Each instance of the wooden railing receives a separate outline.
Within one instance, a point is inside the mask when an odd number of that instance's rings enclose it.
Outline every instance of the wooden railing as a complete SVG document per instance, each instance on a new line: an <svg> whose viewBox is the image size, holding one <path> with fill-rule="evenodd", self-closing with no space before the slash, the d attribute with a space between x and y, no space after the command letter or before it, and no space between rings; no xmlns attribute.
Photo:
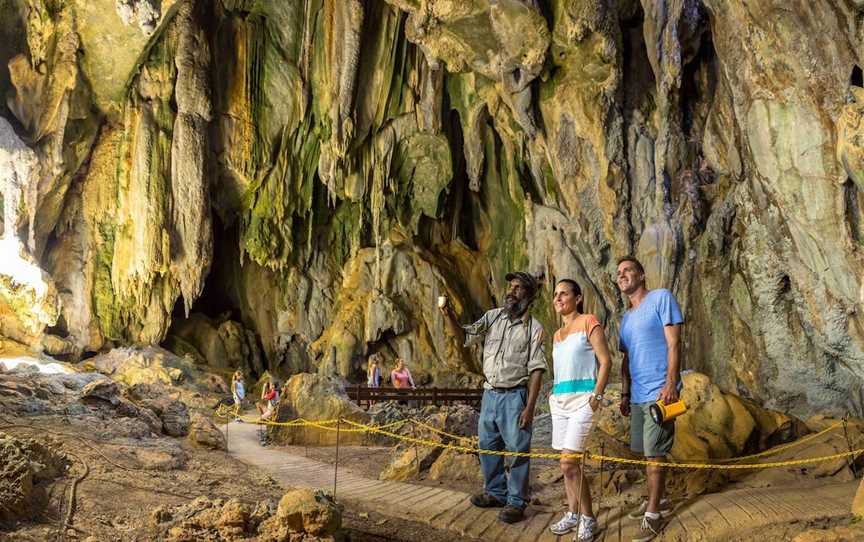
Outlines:
<svg viewBox="0 0 864 542"><path fill-rule="evenodd" d="M418 405L431 404L436 405L454 403L464 403L479 406L483 393L483 389L459 388L433 388L401 389L390 387L371 388L366 386L346 386L345 390L348 396L360 406L368 409L374 403L384 401L411 401Z"/></svg>

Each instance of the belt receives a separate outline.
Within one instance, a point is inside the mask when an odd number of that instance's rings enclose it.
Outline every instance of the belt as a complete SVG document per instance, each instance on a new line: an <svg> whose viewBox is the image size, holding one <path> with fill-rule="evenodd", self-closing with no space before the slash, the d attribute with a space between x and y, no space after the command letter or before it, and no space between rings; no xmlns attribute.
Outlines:
<svg viewBox="0 0 864 542"><path fill-rule="evenodd" d="M527 384L520 384L515 386L509 387L492 387L491 390L492 391L500 393L504 393L528 388L527 387Z"/></svg>

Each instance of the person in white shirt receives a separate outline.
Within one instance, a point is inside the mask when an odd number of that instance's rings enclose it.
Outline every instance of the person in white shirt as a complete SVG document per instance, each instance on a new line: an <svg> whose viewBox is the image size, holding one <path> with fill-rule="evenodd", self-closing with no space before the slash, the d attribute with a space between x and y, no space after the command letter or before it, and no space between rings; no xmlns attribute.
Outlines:
<svg viewBox="0 0 864 542"><path fill-rule="evenodd" d="M608 379L611 363L603 328L594 314L583 314L583 298L580 286L572 279L563 279L556 284L553 301L554 310L562 318L562 327L556 331L553 340L554 385L549 400L553 426L552 447L565 455L582 452L593 425L594 414L600 406ZM593 513L589 485L581 468L579 458L562 458L560 462L569 509L560 521L550 526L552 532L560 536L576 529L576 541L594 540L598 525Z"/></svg>

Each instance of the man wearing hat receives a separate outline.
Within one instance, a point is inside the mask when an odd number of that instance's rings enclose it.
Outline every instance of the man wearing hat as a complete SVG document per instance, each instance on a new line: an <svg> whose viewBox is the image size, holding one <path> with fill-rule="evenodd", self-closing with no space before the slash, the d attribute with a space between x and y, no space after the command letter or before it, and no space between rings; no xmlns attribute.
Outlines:
<svg viewBox="0 0 864 542"><path fill-rule="evenodd" d="M505 277L509 283L504 307L488 310L476 323L463 327L466 334L466 347L483 339L483 370L486 381L478 427L479 449L502 451L529 452L535 406L546 365L542 324L527 311L538 293L538 281L527 272L510 272ZM481 468L485 481L484 492L471 497L472 504L482 508L503 507L498 516L501 521L514 523L524 519L524 510L529 500L529 457L514 457L509 469L509 477L505 473L503 456L480 453ZM442 308L448 316L455 319L455 315L449 305L444 304Z"/></svg>

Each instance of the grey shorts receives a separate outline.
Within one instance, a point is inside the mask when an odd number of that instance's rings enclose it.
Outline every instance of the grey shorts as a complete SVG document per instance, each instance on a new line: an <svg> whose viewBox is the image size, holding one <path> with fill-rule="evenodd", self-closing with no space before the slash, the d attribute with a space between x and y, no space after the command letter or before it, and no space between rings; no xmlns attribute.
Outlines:
<svg viewBox="0 0 864 542"><path fill-rule="evenodd" d="M662 457L667 455L673 446L676 421L672 420L659 425L650 417L649 408L655 401L631 404L630 423L630 447L632 451L647 457Z"/></svg>

